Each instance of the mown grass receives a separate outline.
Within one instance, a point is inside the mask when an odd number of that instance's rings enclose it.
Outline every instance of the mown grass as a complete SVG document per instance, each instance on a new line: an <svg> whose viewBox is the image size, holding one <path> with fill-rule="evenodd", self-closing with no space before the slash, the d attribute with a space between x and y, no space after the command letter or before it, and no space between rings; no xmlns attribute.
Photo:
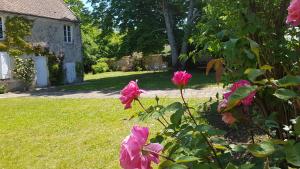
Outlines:
<svg viewBox="0 0 300 169"><path fill-rule="evenodd" d="M128 135L132 126L136 124L150 127L153 135L160 129L160 124L155 121L150 120L146 122L130 121L124 120L140 110L136 104L131 110L124 110L118 99L54 99L20 98L18 99L2 99L0 102L0 168L9 169L119 169L119 164L118 159L120 142ZM145 105L150 105L156 102L152 99L142 99ZM198 105L202 100L195 100L190 100L191 105ZM176 100L172 99L163 99L162 103L169 103Z"/></svg>
<svg viewBox="0 0 300 169"><path fill-rule="evenodd" d="M60 89L67 90L101 90L118 91L122 89L129 81L134 80L138 80L140 87L147 90L152 90L161 89L159 90L168 89L174 89L177 87L172 84L171 79L174 73L170 71L164 72L142 71L144 72L110 72L92 75L93 74L89 74L85 75L85 83L78 85L61 86ZM214 74L209 74L207 77L203 72L199 71L195 71L190 73L194 76L193 77L190 82L188 88L199 89L207 86L216 85L215 76Z"/></svg>

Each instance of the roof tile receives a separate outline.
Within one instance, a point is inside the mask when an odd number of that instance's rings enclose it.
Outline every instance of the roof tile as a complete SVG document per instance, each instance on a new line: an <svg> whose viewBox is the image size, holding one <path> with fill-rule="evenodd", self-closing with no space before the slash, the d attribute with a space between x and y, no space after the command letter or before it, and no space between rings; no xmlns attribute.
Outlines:
<svg viewBox="0 0 300 169"><path fill-rule="evenodd" d="M74 14L67 6L63 1L64 0L0 0L0 11L15 13L27 15L30 15L44 17L61 20L76 21L78 21L77 17Z"/></svg>

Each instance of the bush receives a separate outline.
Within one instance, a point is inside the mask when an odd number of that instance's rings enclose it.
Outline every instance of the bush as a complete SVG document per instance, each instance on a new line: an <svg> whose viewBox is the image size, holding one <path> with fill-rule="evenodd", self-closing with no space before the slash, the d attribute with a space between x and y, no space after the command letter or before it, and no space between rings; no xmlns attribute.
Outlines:
<svg viewBox="0 0 300 169"><path fill-rule="evenodd" d="M16 57L15 62L15 68L13 69L14 75L16 78L24 82L26 86L25 85L25 90L27 90L29 88L33 81L35 76L34 62L32 58L27 59Z"/></svg>
<svg viewBox="0 0 300 169"><path fill-rule="evenodd" d="M97 64L92 66L92 68L93 74L106 72L109 71L109 67L107 63L105 62L98 62Z"/></svg>
<svg viewBox="0 0 300 169"><path fill-rule="evenodd" d="M64 80L63 65L63 58L59 58L53 55L54 56L49 56L48 59L49 78L50 84L53 85L58 85L63 84Z"/></svg>
<svg viewBox="0 0 300 169"><path fill-rule="evenodd" d="M4 94L6 91L6 86L4 85L0 85L0 94Z"/></svg>

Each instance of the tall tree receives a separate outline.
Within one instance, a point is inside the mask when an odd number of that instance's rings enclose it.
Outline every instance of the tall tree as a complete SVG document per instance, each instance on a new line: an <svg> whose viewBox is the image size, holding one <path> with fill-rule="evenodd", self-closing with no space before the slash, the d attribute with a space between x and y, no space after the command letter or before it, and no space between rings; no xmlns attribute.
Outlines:
<svg viewBox="0 0 300 169"><path fill-rule="evenodd" d="M96 21L105 34L110 34L116 32L123 34L123 42L121 46L121 53L125 55L126 54L130 54L135 51L147 53L156 53L160 52L163 48L166 42L164 30L163 17L159 14L158 9L158 4L156 1L148 0L127 0L123 1L115 0L91 0L92 5L94 9L93 12L94 18L98 18L94 21Z"/></svg>

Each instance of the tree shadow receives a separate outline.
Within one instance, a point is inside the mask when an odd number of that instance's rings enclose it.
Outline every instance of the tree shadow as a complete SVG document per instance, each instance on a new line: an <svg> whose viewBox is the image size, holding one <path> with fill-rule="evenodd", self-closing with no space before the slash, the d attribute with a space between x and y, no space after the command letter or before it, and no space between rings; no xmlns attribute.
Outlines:
<svg viewBox="0 0 300 169"><path fill-rule="evenodd" d="M97 91L106 92L119 91L132 80L137 80L140 88L147 90L165 90L176 89L176 86L172 85L171 79L174 72L168 71L166 72L158 72L138 74L129 75L121 76L108 77L96 79L87 80L80 84L71 85L63 86L58 87L59 90L64 91ZM192 72L193 77L190 82L188 88L195 89L200 89L215 84L214 74L210 74L207 76L202 72L197 72Z"/></svg>

